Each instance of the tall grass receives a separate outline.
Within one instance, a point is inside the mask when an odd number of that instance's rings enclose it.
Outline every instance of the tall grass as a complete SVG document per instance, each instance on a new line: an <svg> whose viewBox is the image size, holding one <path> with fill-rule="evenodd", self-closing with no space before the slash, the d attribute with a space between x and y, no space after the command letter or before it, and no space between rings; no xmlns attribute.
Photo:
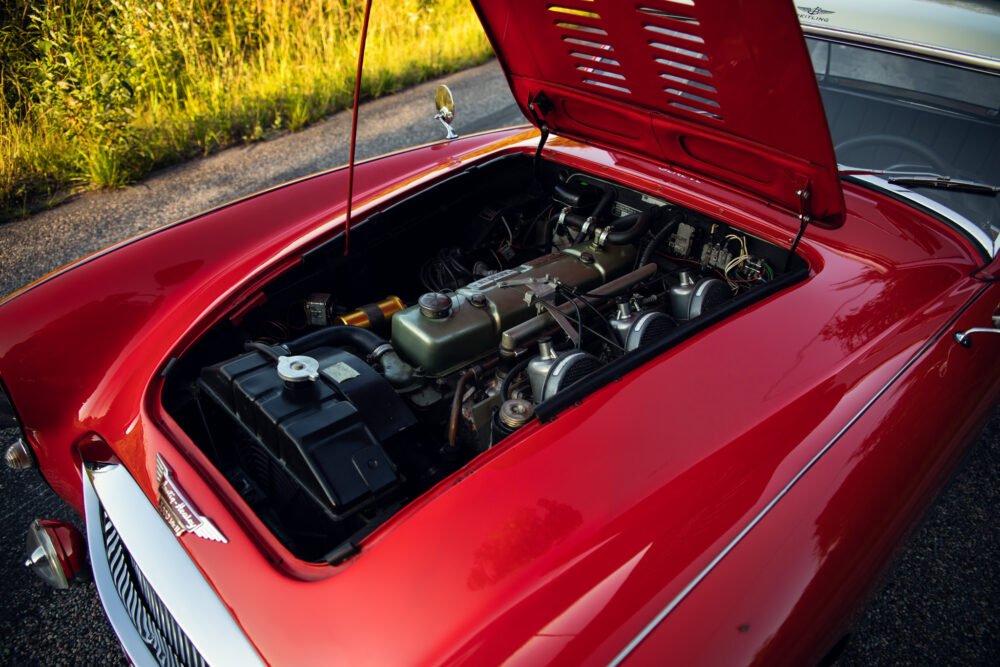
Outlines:
<svg viewBox="0 0 1000 667"><path fill-rule="evenodd" d="M42 3L25 0L7 0L0 18L0 216L25 210L47 196L68 187L89 188L123 185L158 166L240 142L258 140L280 130L296 130L350 104L363 0L66 0ZM374 0L362 91L366 97L382 95L427 78L484 61L491 52L468 0Z"/></svg>

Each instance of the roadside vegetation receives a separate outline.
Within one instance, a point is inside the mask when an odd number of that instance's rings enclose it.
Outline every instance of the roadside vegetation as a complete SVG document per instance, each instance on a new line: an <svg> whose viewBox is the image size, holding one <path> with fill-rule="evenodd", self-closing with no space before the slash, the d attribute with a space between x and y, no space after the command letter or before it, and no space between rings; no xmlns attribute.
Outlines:
<svg viewBox="0 0 1000 667"><path fill-rule="evenodd" d="M351 99L364 0L63 0L59 1L6 0L0 10L0 219L21 215L70 190L122 186L157 167L238 143L258 140L283 130L294 131L347 106ZM367 48L363 96L381 96L425 79L485 61L492 54L468 0L374 0Z"/></svg>

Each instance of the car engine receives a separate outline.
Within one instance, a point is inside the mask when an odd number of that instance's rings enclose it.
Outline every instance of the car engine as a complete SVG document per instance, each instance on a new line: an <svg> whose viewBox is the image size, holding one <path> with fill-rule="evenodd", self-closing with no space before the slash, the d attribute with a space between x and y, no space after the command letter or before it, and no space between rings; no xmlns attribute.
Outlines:
<svg viewBox="0 0 1000 667"><path fill-rule="evenodd" d="M352 256L343 258L339 237L305 254L300 265L275 280L245 307L212 328L180 358L167 379L163 397L165 407L274 534L297 558L337 564L356 553L364 537L434 484L536 419L548 420L585 395L740 308L803 277L806 264L783 249L720 222L645 193L552 164L532 165L526 156L514 155L474 168L374 214L352 231Z"/></svg>

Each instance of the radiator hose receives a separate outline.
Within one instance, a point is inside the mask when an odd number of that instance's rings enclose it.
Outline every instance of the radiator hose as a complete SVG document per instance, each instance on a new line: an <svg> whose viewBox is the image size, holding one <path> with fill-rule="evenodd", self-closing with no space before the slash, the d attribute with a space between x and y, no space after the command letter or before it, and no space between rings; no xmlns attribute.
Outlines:
<svg viewBox="0 0 1000 667"><path fill-rule="evenodd" d="M606 225L612 229L604 239L605 242L614 245L625 245L633 243L640 238L650 226L653 216L651 212L645 211L625 216L611 221ZM587 218L571 213L564 216L564 223L580 230L573 241L576 245L585 239L584 230L586 226ZM592 232L594 228L590 228L587 233Z"/></svg>
<svg viewBox="0 0 1000 667"><path fill-rule="evenodd" d="M382 374L394 387L404 387L412 383L414 369L397 355L391 344L370 330L352 326L343 325L324 328L284 344L291 355L302 354L313 348L322 346L351 347L363 353L371 363L376 363L381 366Z"/></svg>

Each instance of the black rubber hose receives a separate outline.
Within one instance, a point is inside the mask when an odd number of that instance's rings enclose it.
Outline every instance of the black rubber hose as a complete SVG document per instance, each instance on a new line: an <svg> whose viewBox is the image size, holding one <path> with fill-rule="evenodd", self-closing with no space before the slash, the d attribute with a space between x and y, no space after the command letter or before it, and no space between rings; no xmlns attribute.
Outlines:
<svg viewBox="0 0 1000 667"><path fill-rule="evenodd" d="M507 373L502 382L500 388L500 397L502 401L508 400L508 393L514 377L515 377L526 369L531 359L530 355L518 363Z"/></svg>
<svg viewBox="0 0 1000 667"><path fill-rule="evenodd" d="M407 363L401 359L389 343L372 331L358 327L345 325L324 328L285 344L290 354L300 354L310 349L326 345L352 347L362 352L369 362L377 362L381 367L383 376L395 387L407 387L414 381L414 369Z"/></svg>
<svg viewBox="0 0 1000 667"><path fill-rule="evenodd" d="M616 193L614 189L609 187L604 192L603 196L594 210L591 216L596 220L600 220L608 206L610 206Z"/></svg>
<svg viewBox="0 0 1000 667"><path fill-rule="evenodd" d="M661 229L657 232L646 246L638 260L636 266L642 266L650 262L653 255L659 246L667 236L669 232L673 230L684 217L682 213L677 213L668 220Z"/></svg>
<svg viewBox="0 0 1000 667"><path fill-rule="evenodd" d="M615 219L609 222L608 226L612 228L612 230L618 230L630 228L637 222L644 213L635 213Z"/></svg>
<svg viewBox="0 0 1000 667"><path fill-rule="evenodd" d="M280 355L269 345L258 341L249 341L244 344L244 349L247 351L257 351L275 362L277 362Z"/></svg>
<svg viewBox="0 0 1000 667"><path fill-rule="evenodd" d="M587 218L574 214L569 214L564 218L567 224L580 230L577 234L572 243L575 245L580 243L585 239L584 231L585 223L588 218L593 220L599 224L601 219L614 199L616 193L613 188L608 188L603 190L603 195L589 217ZM617 224L613 220L612 225Z"/></svg>
<svg viewBox="0 0 1000 667"><path fill-rule="evenodd" d="M291 354L300 354L312 348L328 345L333 346L351 346L370 356L378 347L388 344L385 340L370 330L358 327L342 325L323 328L284 344Z"/></svg>
<svg viewBox="0 0 1000 667"><path fill-rule="evenodd" d="M614 223L615 228L626 225L630 220L634 218L634 222L627 228L620 230L616 229L609 233L604 242L614 245L626 245L637 241L646 231L651 223L653 217L649 210L641 213L621 218Z"/></svg>

